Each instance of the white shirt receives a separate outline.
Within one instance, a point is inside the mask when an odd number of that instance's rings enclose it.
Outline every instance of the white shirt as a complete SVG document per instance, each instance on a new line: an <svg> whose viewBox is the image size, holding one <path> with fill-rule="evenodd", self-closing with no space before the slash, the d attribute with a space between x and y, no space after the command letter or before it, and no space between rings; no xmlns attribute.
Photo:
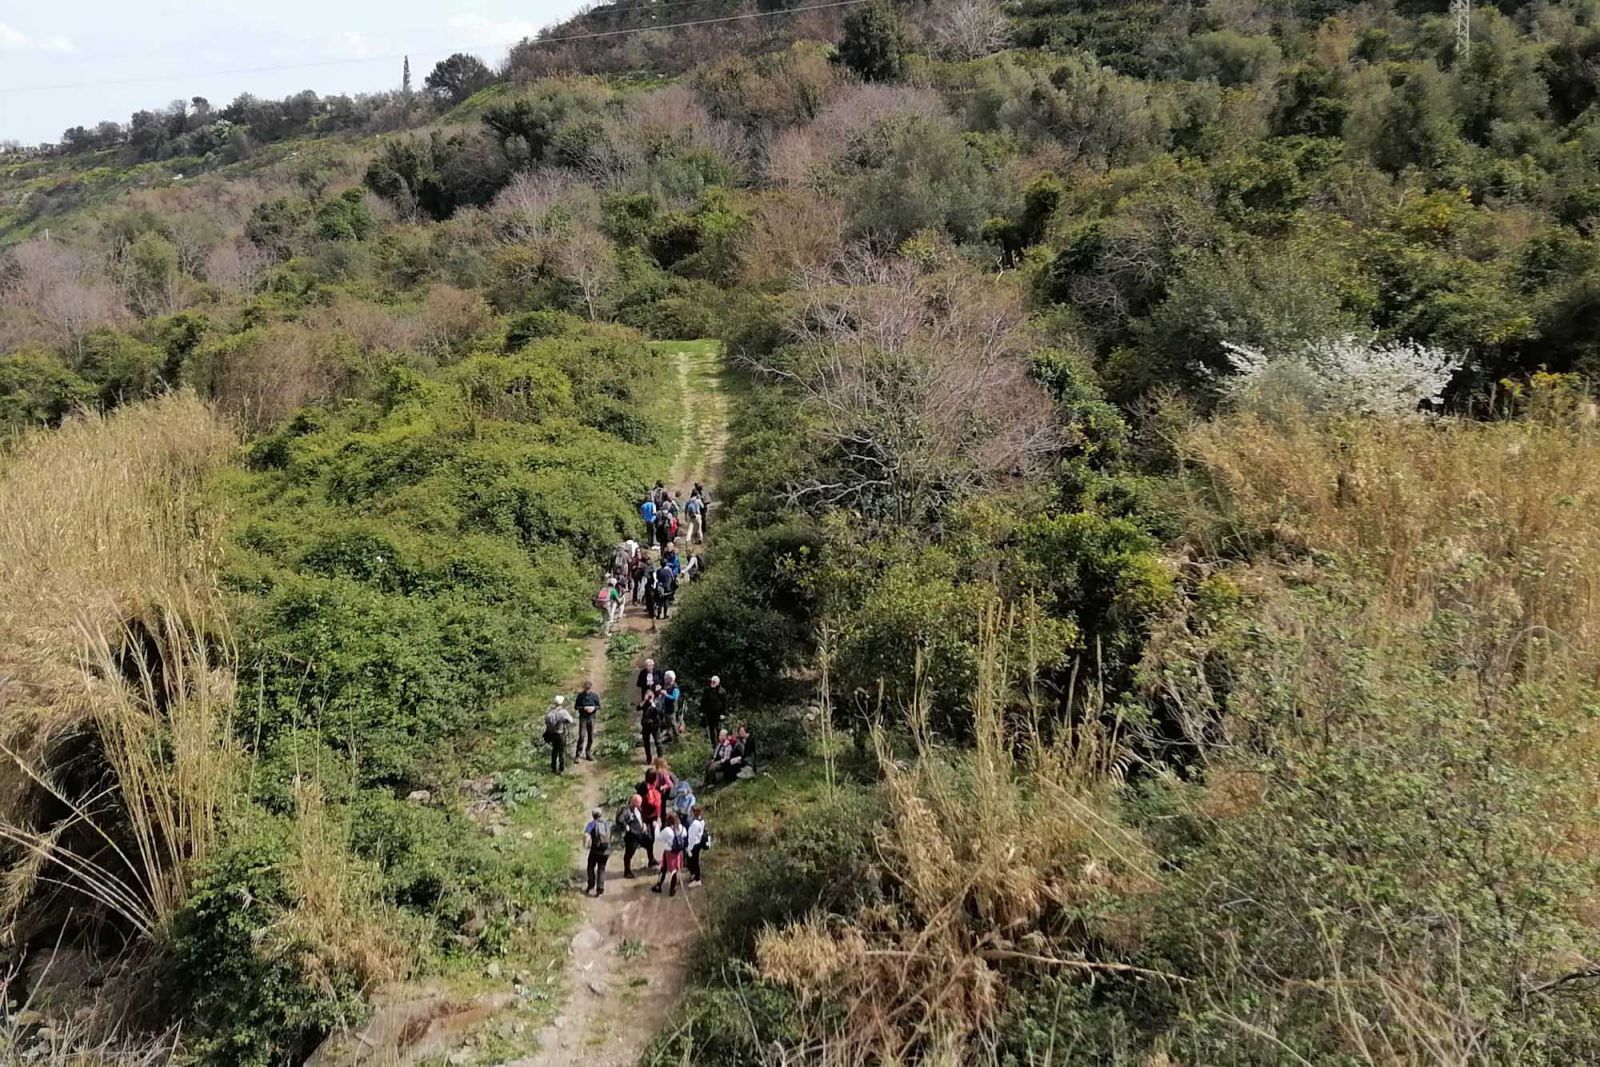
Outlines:
<svg viewBox="0 0 1600 1067"><path fill-rule="evenodd" d="M663 824L657 829L655 842L658 847L664 850L670 850L674 840L675 830Z"/></svg>
<svg viewBox="0 0 1600 1067"><path fill-rule="evenodd" d="M691 851L702 841L705 835L705 824L703 819L694 819L689 823L687 845Z"/></svg>
<svg viewBox="0 0 1600 1067"><path fill-rule="evenodd" d="M630 561L638 555L639 549L638 543L630 538L621 543Z"/></svg>

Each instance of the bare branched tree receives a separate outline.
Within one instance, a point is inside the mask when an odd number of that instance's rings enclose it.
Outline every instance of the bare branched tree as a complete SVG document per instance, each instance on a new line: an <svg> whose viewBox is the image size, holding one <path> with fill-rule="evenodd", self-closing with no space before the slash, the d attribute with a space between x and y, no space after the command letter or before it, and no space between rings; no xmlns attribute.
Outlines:
<svg viewBox="0 0 1600 1067"><path fill-rule="evenodd" d="M599 230L589 226L581 226L573 229L560 240L554 254L554 260L558 270L574 284L584 301L589 319L593 322L598 316L597 306L616 279L618 271L615 252L612 242Z"/></svg>
<svg viewBox="0 0 1600 1067"><path fill-rule="evenodd" d="M788 327L792 345L757 369L790 383L811 408L820 434L832 453L824 473L791 488L797 500L854 508L874 522L921 525L935 520L946 505L977 490L1043 472L1059 453L1064 440L1050 401L1029 374L1024 356L1032 345L1023 298L1008 282L985 276L951 256L940 256L937 263L878 257L858 246L802 276L797 307Z"/></svg>
<svg viewBox="0 0 1600 1067"><path fill-rule="evenodd" d="M961 59L976 59L1004 49L1010 43L1011 27L999 0L951 0L936 9L932 31L936 41L947 52Z"/></svg>
<svg viewBox="0 0 1600 1067"><path fill-rule="evenodd" d="M83 343L87 334L98 327L115 324L128 318L128 310L117 290L104 275L103 264L58 241L36 240L15 247L0 274L0 304L8 313L7 344L28 340L40 341L68 354L75 362L83 357Z"/></svg>
<svg viewBox="0 0 1600 1067"><path fill-rule="evenodd" d="M218 245L206 256L202 270L203 277L213 285L236 292L253 293L262 275L272 264L272 256L248 240L239 239Z"/></svg>

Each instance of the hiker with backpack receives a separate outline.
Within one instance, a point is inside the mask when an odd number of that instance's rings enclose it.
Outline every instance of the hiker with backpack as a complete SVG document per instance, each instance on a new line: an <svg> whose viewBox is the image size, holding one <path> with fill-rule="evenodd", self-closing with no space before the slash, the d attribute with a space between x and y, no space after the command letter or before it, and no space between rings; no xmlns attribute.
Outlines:
<svg viewBox="0 0 1600 1067"><path fill-rule="evenodd" d="M662 810L663 814L672 809L672 802L676 794L677 782L675 775L671 771L670 764L666 757L658 755L652 765L656 773L656 784L662 799Z"/></svg>
<svg viewBox="0 0 1600 1067"><path fill-rule="evenodd" d="M596 807L591 810L591 819L584 829L585 839L588 847L587 860L587 882L585 894L603 895L605 888L605 869L608 861L612 837L612 825L603 819L602 809Z"/></svg>
<svg viewBox="0 0 1600 1067"><path fill-rule="evenodd" d="M594 601L602 616L601 631L603 635L609 635L622 617L624 608L622 592L618 586L618 579L614 576L606 578L606 583L597 592Z"/></svg>
<svg viewBox="0 0 1600 1067"><path fill-rule="evenodd" d="M624 844L624 877L631 880L634 876L632 865L634 854L649 842L649 830L644 821L641 813L642 797L636 794L629 797L618 811L613 827L613 833L621 833Z"/></svg>
<svg viewBox="0 0 1600 1067"><path fill-rule="evenodd" d="M693 485L691 492L691 499L697 498L700 503L700 517L699 526L702 539L709 534L709 513L711 509L711 502L708 493L700 482Z"/></svg>
<svg viewBox="0 0 1600 1067"><path fill-rule="evenodd" d="M702 853L712 846L711 835L705 821L702 809L698 804L693 804L691 810L688 824L687 845L688 888L697 888L703 885Z"/></svg>
<svg viewBox="0 0 1600 1067"><path fill-rule="evenodd" d="M681 826L674 814L669 813L664 817L661 828L656 834L656 843L663 851L658 881L652 889L654 893L661 893L670 876L669 896L675 896L678 889L679 873L683 867L688 845L687 829Z"/></svg>
<svg viewBox="0 0 1600 1067"><path fill-rule="evenodd" d="M653 531L654 543L663 550L672 539L674 518L664 509L656 509L653 524Z"/></svg>
<svg viewBox="0 0 1600 1067"><path fill-rule="evenodd" d="M704 541L703 519L704 505L701 496L692 492L683 509L687 524L685 536L686 542L699 543Z"/></svg>
<svg viewBox="0 0 1600 1067"><path fill-rule="evenodd" d="M636 786L636 792L640 798L640 814L647 832L645 842L649 867L654 870L658 865L655 853L655 835L663 813L662 803L657 783L657 772L651 767L645 771L643 780Z"/></svg>
<svg viewBox="0 0 1600 1067"><path fill-rule="evenodd" d="M550 746L551 770L552 774L563 774L566 764L566 749L568 733L575 720L565 706L565 697L559 694L554 697L545 717L544 741Z"/></svg>
<svg viewBox="0 0 1600 1067"><path fill-rule="evenodd" d="M647 550L641 548L632 559L628 573L628 580L632 601L635 605L646 602L648 590L648 579L653 570Z"/></svg>
<svg viewBox="0 0 1600 1067"><path fill-rule="evenodd" d="M594 691L592 680L585 680L582 687L575 700L577 715L578 734L574 760L594 761L593 753L595 721L601 705L600 696Z"/></svg>
<svg viewBox="0 0 1600 1067"><path fill-rule="evenodd" d="M685 779L679 778L675 784L671 805L671 809L678 818L681 825L690 827L690 817L698 802L693 790L692 783Z"/></svg>
<svg viewBox="0 0 1600 1067"><path fill-rule="evenodd" d="M652 620L652 633L655 629L655 621L669 619L672 601L676 590L677 576L670 566L664 563L655 570L653 579L654 597Z"/></svg>

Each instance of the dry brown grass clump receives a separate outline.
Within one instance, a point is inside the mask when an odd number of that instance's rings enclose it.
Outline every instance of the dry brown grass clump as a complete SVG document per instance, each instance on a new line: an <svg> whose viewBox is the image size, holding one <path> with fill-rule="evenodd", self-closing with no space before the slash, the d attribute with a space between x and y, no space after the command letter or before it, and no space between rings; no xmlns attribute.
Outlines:
<svg viewBox="0 0 1600 1067"><path fill-rule="evenodd" d="M1263 530L1299 569L1307 552L1317 560L1332 557L1372 594L1369 632L1394 634L1450 626L1451 661L1435 666L1455 674L1487 711L1519 704L1519 686L1536 683L1547 712L1575 727L1564 750L1527 753L1522 758L1573 771L1572 834L1600 844L1600 828L1579 813L1600 810L1600 784L1583 768L1600 743L1589 709L1600 670L1600 426L1592 418L1556 405L1538 416L1507 421L1261 418L1252 414L1223 418L1192 430L1183 441L1184 452L1204 470L1191 510L1212 516L1197 539L1203 553L1213 557L1257 550ZM1282 580L1270 566L1236 574L1242 584L1274 587ZM1391 658L1416 657L1415 649L1396 647ZM1264 595L1258 602L1270 613L1274 599Z"/></svg>
<svg viewBox="0 0 1600 1067"><path fill-rule="evenodd" d="M1339 555L1374 571L1389 607L1418 617L1465 595L1477 600L1503 598L1525 626L1545 628L1592 649L1600 635L1600 436L1600 426L1582 419L1497 421L1275 420L1243 415L1208 423L1188 434L1183 447L1202 466L1230 524L1218 527L1204 546L1213 556L1228 552L1240 530L1271 529L1285 542Z"/></svg>
<svg viewBox="0 0 1600 1067"><path fill-rule="evenodd" d="M201 493L203 480L230 452L234 437L193 395L176 395L103 417L88 416L22 442L0 469L0 745L0 831L11 862L5 886L5 917L23 939L67 909L103 916L134 935L151 936L183 898L189 863L214 845L235 758L229 722L233 682L231 655L215 586L216 522Z"/></svg>
<svg viewBox="0 0 1600 1067"><path fill-rule="evenodd" d="M821 917L761 936L756 953L762 976L795 991L804 1007L841 1006L844 1014L817 1041L814 1060L826 1063L969 1063L1004 1006L1005 988L1026 970L1175 980L1116 961L1137 942L1136 901L1155 886L1154 860L1146 845L1104 813L1116 785L1108 757L1083 740L1046 742L1028 725L1019 736L1006 726L1004 680L1013 676L1000 651L1009 646L997 611L990 611L982 624L979 682L972 703L976 740L974 748L956 755L936 749L920 701L907 710L915 751L909 761L895 758L881 729L877 741L886 817L877 842L884 868L897 887L895 903L857 913L854 926L832 925Z"/></svg>

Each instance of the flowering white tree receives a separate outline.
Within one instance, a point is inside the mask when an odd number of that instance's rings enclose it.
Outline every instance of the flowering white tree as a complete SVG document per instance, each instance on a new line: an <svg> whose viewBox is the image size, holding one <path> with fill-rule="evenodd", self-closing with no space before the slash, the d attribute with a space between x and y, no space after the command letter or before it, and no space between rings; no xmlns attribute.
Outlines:
<svg viewBox="0 0 1600 1067"><path fill-rule="evenodd" d="M977 59L1007 47L1011 32L1010 22L998 0L950 0L936 11L937 20L933 28L934 37L945 50L960 59Z"/></svg>
<svg viewBox="0 0 1600 1067"><path fill-rule="evenodd" d="M1279 354L1229 342L1223 344L1233 373L1220 381L1224 396L1233 403L1294 402L1317 414L1351 414L1411 417L1419 414L1423 406L1441 403L1444 390L1463 363L1460 356L1410 340L1379 341L1346 335L1310 342L1295 352Z"/></svg>

